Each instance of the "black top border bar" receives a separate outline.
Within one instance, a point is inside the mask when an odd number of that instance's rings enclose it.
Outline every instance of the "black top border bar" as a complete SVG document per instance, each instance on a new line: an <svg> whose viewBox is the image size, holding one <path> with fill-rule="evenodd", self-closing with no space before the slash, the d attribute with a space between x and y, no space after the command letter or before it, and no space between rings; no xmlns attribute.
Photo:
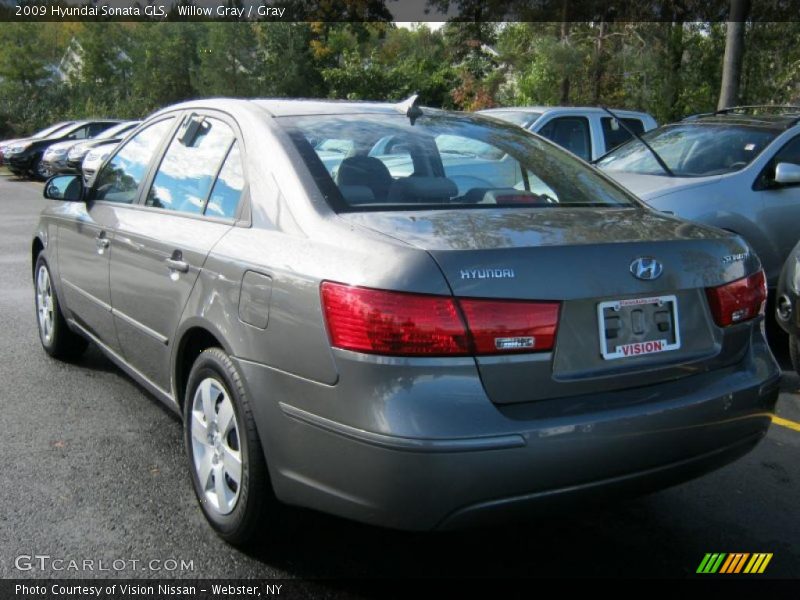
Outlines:
<svg viewBox="0 0 800 600"><path fill-rule="evenodd" d="M391 21L404 22L600 22L710 22L746 20L756 22L800 21L800 0L667 0L659 2L624 0L369 0L358 2L331 2L327 0L23 0L0 0L0 21L10 22L107 21L269 21L293 22L302 21L337 22Z"/></svg>

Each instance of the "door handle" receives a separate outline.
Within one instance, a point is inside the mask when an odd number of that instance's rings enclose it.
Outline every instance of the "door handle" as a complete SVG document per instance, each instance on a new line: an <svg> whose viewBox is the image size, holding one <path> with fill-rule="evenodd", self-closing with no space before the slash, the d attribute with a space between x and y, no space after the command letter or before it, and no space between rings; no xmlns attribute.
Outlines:
<svg viewBox="0 0 800 600"><path fill-rule="evenodd" d="M110 240L105 237L105 232L102 232L95 238L97 250L101 251L108 248L110 244Z"/></svg>
<svg viewBox="0 0 800 600"><path fill-rule="evenodd" d="M166 258L166 263L170 271L173 271L185 273L189 271L189 264L182 260L170 258Z"/></svg>

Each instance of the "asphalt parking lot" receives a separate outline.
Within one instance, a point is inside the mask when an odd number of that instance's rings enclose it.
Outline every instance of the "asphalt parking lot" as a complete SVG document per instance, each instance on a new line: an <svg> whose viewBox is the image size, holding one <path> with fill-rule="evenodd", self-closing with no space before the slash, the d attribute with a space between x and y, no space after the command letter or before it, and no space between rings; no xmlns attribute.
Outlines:
<svg viewBox="0 0 800 600"><path fill-rule="evenodd" d="M360 525L306 511L287 510L280 528L263 532L263 543L247 554L231 548L214 535L197 507L186 468L179 420L92 347L75 365L50 360L40 348L35 325L29 246L38 211L44 206L40 183L19 181L2 172L0 179L0 451L3 461L0 509L0 577L84 577L88 576L249 578L456 577L591 577L682 577L693 574L707 552L774 552L765 576L800 578L800 377L785 369L778 412L782 418L756 450L734 464L698 480L650 496L502 529L443 534L405 534ZM95 571L53 570L52 559L94 561ZM44 569L34 560L31 570L18 570L20 555L49 555ZM114 561L125 561L125 568L97 571L101 559L107 568ZM331 583L330 597L347 585Z"/></svg>

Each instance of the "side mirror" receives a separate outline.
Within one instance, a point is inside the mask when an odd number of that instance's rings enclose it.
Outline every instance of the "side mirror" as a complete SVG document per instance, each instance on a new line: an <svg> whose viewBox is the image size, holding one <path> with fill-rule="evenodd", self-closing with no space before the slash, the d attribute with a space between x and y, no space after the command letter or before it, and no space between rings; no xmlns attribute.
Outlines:
<svg viewBox="0 0 800 600"><path fill-rule="evenodd" d="M47 180L44 186L43 194L46 199L68 201L82 201L84 196L84 186L81 176L73 175L57 175Z"/></svg>
<svg viewBox="0 0 800 600"><path fill-rule="evenodd" d="M775 172L774 182L778 184L785 185L800 184L800 165L782 162L776 165Z"/></svg>

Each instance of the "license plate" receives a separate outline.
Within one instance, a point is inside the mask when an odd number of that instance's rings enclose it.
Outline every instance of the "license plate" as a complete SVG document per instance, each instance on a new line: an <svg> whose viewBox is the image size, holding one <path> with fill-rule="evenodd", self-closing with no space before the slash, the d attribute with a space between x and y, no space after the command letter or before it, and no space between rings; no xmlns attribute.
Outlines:
<svg viewBox="0 0 800 600"><path fill-rule="evenodd" d="M678 306L676 295L652 297L605 301L598 304L599 337L601 353L604 359L610 360L640 356L675 350L681 348Z"/></svg>

